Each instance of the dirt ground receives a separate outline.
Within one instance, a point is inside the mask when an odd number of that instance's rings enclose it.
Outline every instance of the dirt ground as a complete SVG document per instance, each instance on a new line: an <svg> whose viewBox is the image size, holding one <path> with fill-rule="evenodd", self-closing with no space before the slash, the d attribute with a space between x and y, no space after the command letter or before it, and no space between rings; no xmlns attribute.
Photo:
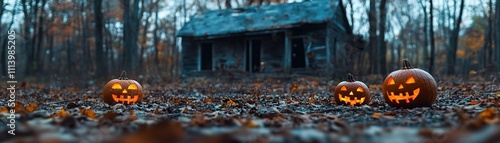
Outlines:
<svg viewBox="0 0 500 143"><path fill-rule="evenodd" d="M438 99L431 107L426 107L407 109L391 107L385 103L381 93L381 79L366 77L359 78L368 85L371 92L371 103L363 106L348 106L338 105L332 96L335 85L342 81L313 77L301 77L281 78L261 77L243 80L225 80L199 77L185 80L181 82L162 84L142 83L145 95L142 103L131 105L108 105L101 100L101 93L105 83L90 82L81 87L71 83L54 82L44 83L20 83L16 93L15 135L9 134L9 115L8 100L0 100L0 142L201 142L205 143L236 142L358 142L381 142L388 143L417 142L432 143L436 142L493 143L500 143L500 85L496 77L472 78L465 80L458 78L438 79ZM8 99L8 90L1 90L1 99Z"/></svg>

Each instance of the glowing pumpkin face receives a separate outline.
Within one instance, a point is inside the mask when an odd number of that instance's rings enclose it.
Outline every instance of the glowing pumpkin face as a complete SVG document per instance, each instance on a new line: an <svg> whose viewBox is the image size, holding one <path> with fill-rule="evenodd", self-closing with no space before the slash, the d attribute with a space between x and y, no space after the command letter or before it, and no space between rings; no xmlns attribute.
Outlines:
<svg viewBox="0 0 500 143"><path fill-rule="evenodd" d="M367 87L364 83L359 81L355 81L352 75L348 73L348 80L342 82L337 85L334 91L334 97L338 104L347 105L352 105L350 106L367 104L371 101L369 89Z"/></svg>
<svg viewBox="0 0 500 143"><path fill-rule="evenodd" d="M118 79L114 79L108 82L105 86L103 90L102 97L104 101L105 102L109 104L114 104L119 103L128 105L129 104L137 103L141 102L143 97L143 93L141 85L136 81L134 80L130 80L125 76L125 72L122 72L122 74Z"/></svg>
<svg viewBox="0 0 500 143"><path fill-rule="evenodd" d="M405 60L403 65L403 69L395 71L389 74L384 81L382 88L382 91L384 95L385 102L391 106L396 107L407 107L405 108L420 107L431 106L436 99L437 95L437 85L434 79L430 74L423 70L419 69L415 69L411 67L409 61Z"/></svg>

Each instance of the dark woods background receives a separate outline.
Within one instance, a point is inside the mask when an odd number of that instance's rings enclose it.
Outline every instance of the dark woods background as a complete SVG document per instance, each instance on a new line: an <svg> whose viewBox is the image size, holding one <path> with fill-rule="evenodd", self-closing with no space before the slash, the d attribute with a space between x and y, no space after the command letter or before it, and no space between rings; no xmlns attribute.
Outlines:
<svg viewBox="0 0 500 143"><path fill-rule="evenodd" d="M18 78L41 80L45 79L54 80L90 79L101 78L106 79L117 77L123 69L133 77L166 81L177 81L180 77L180 39L175 37L177 30L189 20L189 16L200 11L289 2L294 1L280 0L111 0L103 1L81 0L24 0L2 1L0 12L0 42L1 46L0 63L0 74L4 79L7 74L6 57L7 31L16 30L16 74ZM395 69L399 69L403 59L409 59L415 66L428 71L437 76L454 75L491 75L500 71L500 50L497 46L500 42L500 32L495 28L500 26L500 4L493 0L482 0L476 3L464 0L440 1L343 0L352 27L355 33L363 36L366 42L353 53L351 58L346 60L342 66L359 75L384 75ZM362 32L364 27L368 32Z"/></svg>

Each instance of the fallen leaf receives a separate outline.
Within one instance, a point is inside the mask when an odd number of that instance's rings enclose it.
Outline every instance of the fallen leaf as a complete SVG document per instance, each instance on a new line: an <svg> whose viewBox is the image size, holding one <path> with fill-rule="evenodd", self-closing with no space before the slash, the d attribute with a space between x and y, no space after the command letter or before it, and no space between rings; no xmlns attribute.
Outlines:
<svg viewBox="0 0 500 143"><path fill-rule="evenodd" d="M25 108L27 112L28 111L30 113L38 109L38 105L36 103L32 103Z"/></svg>
<svg viewBox="0 0 500 143"><path fill-rule="evenodd" d="M213 103L212 99L208 98L207 98L202 101L205 103Z"/></svg>
<svg viewBox="0 0 500 143"><path fill-rule="evenodd" d="M52 115L51 117L54 118L58 117L63 118L68 116L68 113L63 109L65 108L60 108L62 109L58 112Z"/></svg>
<svg viewBox="0 0 500 143"><path fill-rule="evenodd" d="M375 118L379 118L383 115L380 113L373 113L372 117Z"/></svg>
<svg viewBox="0 0 500 143"><path fill-rule="evenodd" d="M86 116L92 119L97 119L97 116L96 116L94 111L90 109L85 109L85 108L81 110L81 114Z"/></svg>
<svg viewBox="0 0 500 143"><path fill-rule="evenodd" d="M475 105L479 103L480 103L480 102L476 100L473 100L468 103L471 105Z"/></svg>
<svg viewBox="0 0 500 143"><path fill-rule="evenodd" d="M227 100L229 101L226 101L225 107L238 106L238 104L232 100Z"/></svg>
<svg viewBox="0 0 500 143"><path fill-rule="evenodd" d="M498 121L494 119L498 117L497 116L496 114L497 114L493 107L490 107L484 110L479 114L479 118L484 121L487 122Z"/></svg>
<svg viewBox="0 0 500 143"><path fill-rule="evenodd" d="M308 100L309 103L314 103L315 101L314 97L310 97Z"/></svg>
<svg viewBox="0 0 500 143"><path fill-rule="evenodd" d="M103 119L108 119L112 121L114 121L114 120L117 115L118 114L114 111L109 111L107 112L103 115Z"/></svg>
<svg viewBox="0 0 500 143"><path fill-rule="evenodd" d="M0 107L0 113L9 113L9 109L6 107Z"/></svg>

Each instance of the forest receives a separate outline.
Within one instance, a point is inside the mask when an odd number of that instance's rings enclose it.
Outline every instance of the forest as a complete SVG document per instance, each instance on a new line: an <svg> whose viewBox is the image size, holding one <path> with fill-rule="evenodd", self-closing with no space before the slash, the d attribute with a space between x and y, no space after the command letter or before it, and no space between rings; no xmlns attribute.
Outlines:
<svg viewBox="0 0 500 143"><path fill-rule="evenodd" d="M0 74L2 93L0 103L0 142L185 142L498 142L500 138L500 57L500 3L496 0L324 0L334 2L339 2L356 39L343 35L356 43L339 48L348 54L333 58L341 59L332 69L321 76L277 73L247 73L240 77L231 71L197 76L185 76L182 70L184 40L178 34L179 30L200 13L217 10L240 10L244 8L316 1L320 0L81 0L0 0ZM415 68L422 69L413 75L400 79L391 73ZM398 93L388 91L391 84L399 84L399 91L404 85L413 89L398 94L407 98L397 97ZM363 92L363 98L344 98L340 94L353 95L352 91ZM356 82L359 87L351 87L343 82ZM430 95L426 100L417 97L420 92L420 97ZM422 84L423 89L412 84Z"/></svg>
<svg viewBox="0 0 500 143"><path fill-rule="evenodd" d="M144 0L127 2L114 0L101 2L80 0L24 0L20 1L2 1L0 10L2 47L7 47L7 31L15 30L17 53L18 77L45 77L67 75L78 75L82 78L108 77L122 70L130 71L135 75L158 75L163 79L169 81L178 79L180 75L180 38L176 37L176 32L188 21L190 16L200 11L242 7L250 5L266 5L279 3L296 2L284 0L184 0L166 1ZM495 27L499 22L494 8L496 3L492 0L472 1L459 0L449 1L428 1L344 0L343 3L346 8L350 25L355 33L363 37L364 43L348 62L355 73L364 74L386 74L391 70L397 69L402 59L409 59L421 68L439 76L480 74L485 75L493 73L499 70L500 49L495 47L499 40ZM1 75L6 75L7 49L1 48Z"/></svg>

